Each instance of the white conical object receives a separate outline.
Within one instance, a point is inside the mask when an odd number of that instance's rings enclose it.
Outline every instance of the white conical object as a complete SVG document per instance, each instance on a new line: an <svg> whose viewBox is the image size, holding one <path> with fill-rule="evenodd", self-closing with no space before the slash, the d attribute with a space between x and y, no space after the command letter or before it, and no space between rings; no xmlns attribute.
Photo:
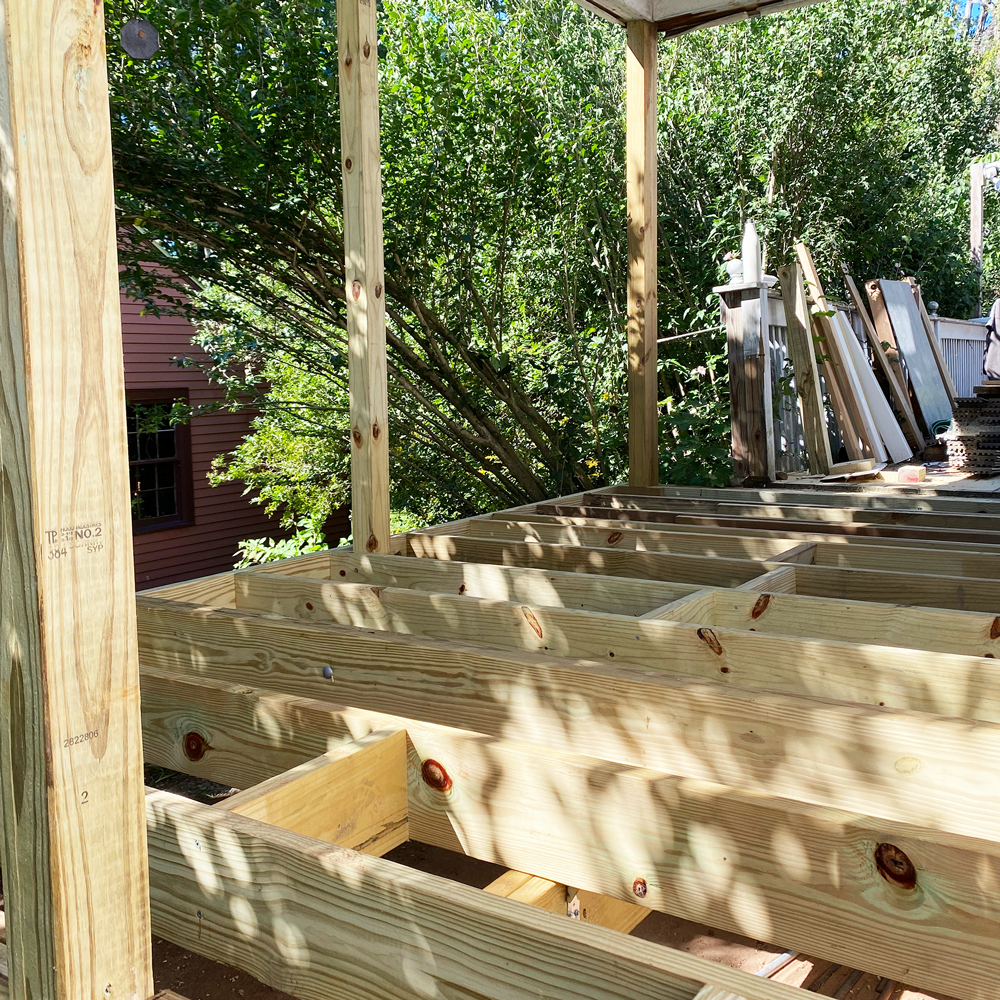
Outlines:
<svg viewBox="0 0 1000 1000"><path fill-rule="evenodd" d="M742 245L743 279L745 283L759 283L761 279L761 247L759 238L753 222L748 220L745 226Z"/></svg>

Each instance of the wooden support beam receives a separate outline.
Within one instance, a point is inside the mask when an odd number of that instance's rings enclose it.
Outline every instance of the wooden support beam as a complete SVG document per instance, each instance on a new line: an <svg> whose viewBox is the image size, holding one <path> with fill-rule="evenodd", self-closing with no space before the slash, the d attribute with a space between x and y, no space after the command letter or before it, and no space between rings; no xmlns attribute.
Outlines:
<svg viewBox="0 0 1000 1000"><path fill-rule="evenodd" d="M411 1000L416 995L463 995L495 1000L541 991L554 1000L577 1000L582 994L600 1000L630 1000L639 995L660 1000L690 1000L706 978L739 988L755 1000L798 1000L798 992L788 987L746 992L748 976L695 957L578 921L568 920L380 858L368 856L163 792L147 794L153 932L181 946L242 969L271 986L307 1000L347 995L358 1000Z"/></svg>
<svg viewBox="0 0 1000 1000"><path fill-rule="evenodd" d="M693 585L512 566L391 556L363 556L337 551L327 554L333 569L316 577L332 577L334 581L362 583L438 593L447 593L551 607L564 607L636 616L700 589Z"/></svg>
<svg viewBox="0 0 1000 1000"><path fill-rule="evenodd" d="M494 648L546 653L726 681L748 687L943 714L964 715L1000 723L1000 696L982 695L973 706L968 706L968 686L1000 673L1000 668L982 664L982 637L993 629L994 616L928 610L930 621L959 615L950 628L951 635L966 629L973 652L952 659L914 652L902 666L898 649L880 648L877 635L864 650L843 640L850 632L826 641L760 635L741 621L731 635L714 613L715 602L728 598L729 590L702 592L672 611L669 605L658 618L630 618L571 610L543 608L450 595L428 595L400 589L314 582L293 578L243 576L238 599L240 609L278 614L290 619L320 621L446 640L457 634ZM781 593L806 566L782 567L751 582L759 593ZM891 606L879 605L873 617L884 621L893 619ZM859 602L834 602L833 608L847 604L860 619ZM761 616L769 602L758 601L752 610ZM906 622L920 612L900 608ZM707 632L691 625L711 626ZM900 628L885 627L898 635Z"/></svg>
<svg viewBox="0 0 1000 1000"><path fill-rule="evenodd" d="M793 364L796 391L801 415L810 473L826 475L833 463L826 420L826 414L812 334L811 317L805 295L801 267L797 264L777 268L785 311L789 350Z"/></svg>
<svg viewBox="0 0 1000 1000"><path fill-rule="evenodd" d="M484 860L518 865L543 877L509 871L486 891L567 915L567 885L577 886L582 919L628 932L652 908L765 940L778 939L796 948L930 988L950 989L951 995L985 997L1000 973L1000 903L989 887L1000 875L1000 847L994 842L936 833L902 824L752 793L439 726L234 687L223 693L236 704L224 706L219 688L180 679L173 691L147 689L143 698L158 717L161 707L175 716L175 747L185 742L178 728L194 723L210 734L221 750L239 745L241 759L269 760L278 742L284 752L349 732L404 727L409 741L409 806L413 839ZM914 886L908 889L878 874L878 844L890 844L914 863ZM200 774L230 783L239 776L207 758ZM426 762L433 761L434 782L424 780ZM159 737L153 735L150 757L158 760Z"/></svg>
<svg viewBox="0 0 1000 1000"><path fill-rule="evenodd" d="M983 775L1000 770L1000 725L744 688L615 663L581 660L313 622L298 622L225 609L211 611L140 597L140 654L145 667L263 687L289 694L339 700L376 711L547 745L553 749L646 766L676 774L973 836L993 837L1000 821L1000 800L983 792ZM938 671L911 682L907 697L928 684L943 706L958 697L962 707L951 715L973 715L999 685L985 678L993 661L970 657L963 677L963 658L924 654ZM758 637L755 633L702 634L694 626L672 625L675 635L691 632L708 650L710 640L723 649L718 661L735 674L740 668L739 650ZM921 655L914 651L893 671L872 667L857 698L865 700L882 684L890 701L898 698L898 684ZM888 657L889 650L847 645L858 669L871 655ZM770 648L786 648L787 666L802 669L803 654L785 641ZM804 643L820 660L814 676L821 679L827 652L821 643ZM671 628L668 622L644 622L647 627Z"/></svg>
<svg viewBox="0 0 1000 1000"><path fill-rule="evenodd" d="M796 571L794 566L779 566L749 580L733 590L740 591L746 591L762 593L781 593L794 594L796 590Z"/></svg>
<svg viewBox="0 0 1000 1000"><path fill-rule="evenodd" d="M341 0L337 7L337 20L344 214L345 280L349 358L352 509L352 530L356 552L390 552L388 418L381 174L379 136L377 6L368 0Z"/></svg>
<svg viewBox="0 0 1000 1000"><path fill-rule="evenodd" d="M428 536L414 535L409 538L412 555L424 558L524 566L542 569L687 583L712 586L736 586L759 574L759 568L749 560L626 550L459 536Z"/></svg>
<svg viewBox="0 0 1000 1000"><path fill-rule="evenodd" d="M626 63L626 100L627 200L629 268L627 296L628 364L629 482L637 486L653 486L659 482L657 344L657 120L656 113L658 33L649 21L630 21L627 26Z"/></svg>
<svg viewBox="0 0 1000 1000"><path fill-rule="evenodd" d="M375 856L382 856L409 839L406 766L407 742L405 730L397 727L390 730L376 731L234 795L215 806L294 832Z"/></svg>
<svg viewBox="0 0 1000 1000"><path fill-rule="evenodd" d="M657 608L643 615L639 616L640 620L652 620L663 619L673 621L693 623L710 623L710 613L714 606L714 590L698 590L684 597Z"/></svg>
<svg viewBox="0 0 1000 1000"><path fill-rule="evenodd" d="M0 650L0 796L3 818L2 865L10 996L17 1000L150 997L152 993L133 574L110 125L102 4L66 4L55 0L13 0L4 7L0 67L3 197L0 212L0 523L0 621L4 630Z"/></svg>

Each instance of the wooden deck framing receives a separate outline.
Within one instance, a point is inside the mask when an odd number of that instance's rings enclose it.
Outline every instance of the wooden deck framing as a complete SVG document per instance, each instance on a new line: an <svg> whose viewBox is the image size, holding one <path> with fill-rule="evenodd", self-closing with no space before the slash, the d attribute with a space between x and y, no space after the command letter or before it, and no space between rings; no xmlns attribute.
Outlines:
<svg viewBox="0 0 1000 1000"><path fill-rule="evenodd" d="M691 998L733 994L746 1000L798 1000L811 993L627 935L650 910L660 910L962 1000L988 1000L1000 978L1000 666L1000 501L800 492L660 488L602 490L396 537L396 555L323 552L141 594L138 606L145 760L246 790L214 808L156 791L147 795L153 932L302 997L512 996ZM407 838L457 851L510 870L485 893L380 857Z"/></svg>

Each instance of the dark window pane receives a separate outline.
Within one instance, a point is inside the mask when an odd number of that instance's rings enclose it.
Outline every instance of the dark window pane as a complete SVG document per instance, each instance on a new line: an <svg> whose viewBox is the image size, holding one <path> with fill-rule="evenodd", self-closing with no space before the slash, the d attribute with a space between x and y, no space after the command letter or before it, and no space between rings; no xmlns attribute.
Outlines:
<svg viewBox="0 0 1000 1000"><path fill-rule="evenodd" d="M173 429L167 430L160 430L157 435L158 443L158 456L161 458L172 458L175 454L175 434Z"/></svg>
<svg viewBox="0 0 1000 1000"><path fill-rule="evenodd" d="M139 456L140 460L149 460L158 458L157 443L157 434L140 434L138 438Z"/></svg>
<svg viewBox="0 0 1000 1000"><path fill-rule="evenodd" d="M173 489L175 482L175 474L174 465L171 461L157 464L157 484L159 489L168 488Z"/></svg>
<svg viewBox="0 0 1000 1000"><path fill-rule="evenodd" d="M139 464L133 467L136 478L136 484L139 490L144 492L148 491L155 490L157 485L156 478L156 466L153 464Z"/></svg>
<svg viewBox="0 0 1000 1000"><path fill-rule="evenodd" d="M127 438L128 442L128 453L129 461L132 462L137 461L138 457L138 447L135 434L129 433Z"/></svg>
<svg viewBox="0 0 1000 1000"><path fill-rule="evenodd" d="M158 515L163 517L177 514L176 495L174 489L162 489L157 491L158 503Z"/></svg>

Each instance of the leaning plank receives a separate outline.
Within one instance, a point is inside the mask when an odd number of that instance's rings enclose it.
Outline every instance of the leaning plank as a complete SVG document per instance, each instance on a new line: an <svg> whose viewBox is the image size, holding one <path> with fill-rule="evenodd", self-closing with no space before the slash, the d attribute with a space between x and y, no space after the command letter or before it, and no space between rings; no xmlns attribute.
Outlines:
<svg viewBox="0 0 1000 1000"><path fill-rule="evenodd" d="M856 312L860 318L873 355L889 388L895 405L902 419L905 431L911 443L916 449L921 450L926 443L918 427L904 383L897 353L895 363L890 362L889 358L858 289L846 266L842 264L843 277Z"/></svg>
<svg viewBox="0 0 1000 1000"><path fill-rule="evenodd" d="M1000 874L1000 845L742 791L443 727L266 693L181 680L175 689L145 687L152 713L173 713L175 747L184 742L178 730L195 722L224 751L238 745L242 761L255 756L266 763L277 741L287 749L341 737L344 731L404 726L411 743L409 766L411 833L415 839L485 860L519 866L544 878L508 871L491 891L566 914L566 884L581 887L580 904L607 903L619 929L630 929L648 906L761 939L780 939L794 947L887 975L904 975L912 984L949 989L961 997L986 997L1000 969L1000 903L989 887ZM909 859L914 865L911 888L880 875L878 844L893 844L893 857ZM229 783L239 776L217 763L197 772ZM150 759L168 763L177 755L157 756L161 744L155 733L150 736ZM433 762L434 782L424 779L426 762ZM594 911L591 922L602 923L601 910ZM258 724L267 718L270 734ZM294 716L296 728L283 725Z"/></svg>
<svg viewBox="0 0 1000 1000"><path fill-rule="evenodd" d="M406 733L398 727L391 730L376 731L230 797L215 806L301 834L380 857L409 839L406 781Z"/></svg>
<svg viewBox="0 0 1000 1000"><path fill-rule="evenodd" d="M895 462L906 461L912 457L913 449L908 443L891 408L875 378L867 359L843 312L838 309L831 318L831 324L838 328L840 342L844 345L845 353L856 375L865 400L890 459Z"/></svg>
<svg viewBox="0 0 1000 1000"><path fill-rule="evenodd" d="M905 279L911 286L921 320L922 325L932 352L946 392L953 408L958 393L923 301L921 288L914 278Z"/></svg>
<svg viewBox="0 0 1000 1000"><path fill-rule="evenodd" d="M412 1000L414 993L497 998L532 994L568 1000L632 1000L637 996L670 1000L691 1000L703 981L730 988L751 1000L801 1000L798 990L737 971L701 958L579 921L566 919L379 858L363 855L159 791L147 794L153 931L182 946L235 966L304 1000L324 1000L332 995L369 1000Z"/></svg>
<svg viewBox="0 0 1000 1000"><path fill-rule="evenodd" d="M10 994L18 1000L148 997L153 994L148 915L138 678L114 192L103 4L41 0L8 0L0 24L0 121L3 190L0 211L0 739L1 864L9 923Z"/></svg>
<svg viewBox="0 0 1000 1000"><path fill-rule="evenodd" d="M983 776L1000 772L1000 729L998 725L746 689L634 667L565 658L311 622L296 622L224 609L211 611L140 597L140 656L144 666L270 688L284 693L338 700L378 711L551 746L555 749L648 766L672 773L975 836L994 837L1000 821L1000 798ZM990 685L975 683L967 688L968 715ZM886 680L872 669L872 687Z"/></svg>
<svg viewBox="0 0 1000 1000"><path fill-rule="evenodd" d="M810 315L804 291L801 267L797 264L777 268L785 310L788 345L793 365L795 384L802 420L810 473L823 475L828 472L833 462L826 423L826 415L811 329Z"/></svg>
<svg viewBox="0 0 1000 1000"><path fill-rule="evenodd" d="M405 590L271 577L244 576L239 581L238 604L241 609L279 614L287 618L321 621L447 640L457 636L497 648L591 659L793 694L814 695L946 715L962 715L1000 723L1000 694L989 694L990 677L1000 683L1000 665L990 666L979 658L912 653L903 665L896 649L762 634L716 628L710 608L702 600L689 610L690 621L630 618L564 609L549 609L449 595L427 595ZM987 691L969 705L969 686L977 683ZM775 590L773 578L765 589Z"/></svg>
<svg viewBox="0 0 1000 1000"><path fill-rule="evenodd" d="M911 287L907 282L882 280L878 283L900 349L906 362L908 373L926 425L931 436L941 432L951 422L952 408L933 353L925 332Z"/></svg>

